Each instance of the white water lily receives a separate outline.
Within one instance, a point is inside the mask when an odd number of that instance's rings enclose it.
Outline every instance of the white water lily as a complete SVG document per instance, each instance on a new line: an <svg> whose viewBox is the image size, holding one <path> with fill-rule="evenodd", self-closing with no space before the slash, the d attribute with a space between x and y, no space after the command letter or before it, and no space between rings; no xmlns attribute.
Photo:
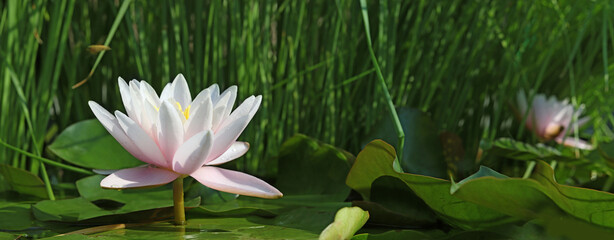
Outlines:
<svg viewBox="0 0 614 240"><path fill-rule="evenodd" d="M554 139L557 143L572 147L583 149L593 149L593 146L587 142L567 135L569 128L576 129L587 123L591 118L587 117L578 119L582 112L582 108L576 109L565 100L559 102L554 96L547 97L543 94L536 94L530 108L527 113L528 103L525 93L522 91L517 94L517 104L520 117L526 113L528 114L525 121L525 126L536 134L541 140L548 141ZM579 120L572 123L574 118Z"/></svg>
<svg viewBox="0 0 614 240"><path fill-rule="evenodd" d="M129 152L138 159L149 164L148 166L123 169L112 173L101 181L101 187L118 189L162 185L189 175L204 185L213 189L243 195L267 198L280 198L282 193L262 180L244 173L220 168L215 166L235 159L248 152L249 144L237 140L257 111L262 100L262 96L250 96L232 112L237 93L237 86L232 86L220 94L219 86L215 84L202 91L193 99L184 76L179 74L172 83L167 84L159 97L149 84L143 81L131 80L128 85L122 78L118 79L120 92L127 114L117 111L112 114L95 102L89 101L89 105L96 117L114 138Z"/></svg>

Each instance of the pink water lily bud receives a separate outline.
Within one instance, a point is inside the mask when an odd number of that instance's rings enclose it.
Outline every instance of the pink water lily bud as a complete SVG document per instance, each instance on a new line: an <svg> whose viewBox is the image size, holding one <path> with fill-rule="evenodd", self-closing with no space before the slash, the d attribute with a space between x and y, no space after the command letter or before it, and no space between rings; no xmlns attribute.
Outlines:
<svg viewBox="0 0 614 240"><path fill-rule="evenodd" d="M554 140L558 143L566 146L590 150L594 147L587 142L567 135L569 129L576 129L587 123L590 119L589 117L579 118L582 112L583 108L574 109L574 107L565 100L559 101L553 96L547 97L543 94L538 94L534 96L530 109L528 109L527 98L524 92L520 91L517 95L517 104L519 116L524 119L524 114L527 114L525 122L525 126L541 139L545 141ZM578 119L577 122L572 122L573 118Z"/></svg>
<svg viewBox="0 0 614 240"><path fill-rule="evenodd" d="M94 101L88 101L89 105L96 117L114 138L130 153L138 159L148 164L149 166L124 169L113 172L101 181L101 187L118 189L162 185L170 182L181 176L189 175L204 185L220 191L264 198L280 198L282 193L267 183L253 176L239 172L220 168L215 166L231 161L245 154L249 148L249 143L236 141L256 113L262 100L262 96L250 96L233 111L233 107L237 96L237 86L232 86L221 93L217 83L201 91L195 98L191 97L187 82L182 74L178 74L172 83L167 84L159 96L147 82L134 80L127 83L121 78L118 79L120 93L127 114L116 110L113 115Z"/></svg>

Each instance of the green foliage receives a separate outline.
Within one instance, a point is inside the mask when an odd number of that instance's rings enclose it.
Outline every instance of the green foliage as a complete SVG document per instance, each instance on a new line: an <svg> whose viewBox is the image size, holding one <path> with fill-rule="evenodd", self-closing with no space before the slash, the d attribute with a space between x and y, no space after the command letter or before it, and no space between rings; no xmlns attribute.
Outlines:
<svg viewBox="0 0 614 240"><path fill-rule="evenodd" d="M567 186L558 184L554 179L554 173L551 167L544 162L539 161L529 179L507 178L501 178L499 174L491 170L489 175L478 172L478 176L459 183L453 195L465 200L479 204L509 215L524 219L549 218L560 215L568 215L591 223L600 226L614 229L611 213L614 207L614 194L587 189Z"/></svg>
<svg viewBox="0 0 614 240"><path fill-rule="evenodd" d="M279 173L277 176L277 188L286 195L307 194L328 195L332 201L341 201L345 200L351 190L344 183L354 157L342 150L336 148L332 145L321 143L304 135L298 134L284 142L278 157L279 167L278 165Z"/></svg>
<svg viewBox="0 0 614 240"><path fill-rule="evenodd" d="M481 147L490 154L500 157L508 158L517 160L528 161L544 160L545 161L549 160L564 161L577 161L577 158L562 153L558 150L552 147L547 146L541 143L534 145L518 141L508 138L501 138L492 142L486 141L482 142Z"/></svg>
<svg viewBox="0 0 614 240"><path fill-rule="evenodd" d="M43 181L38 177L27 171L17 168L12 167L4 164L0 164L0 173L3 177L5 182L8 184L10 189L16 192L21 194L34 196L40 198L48 198Z"/></svg>
<svg viewBox="0 0 614 240"><path fill-rule="evenodd" d="M39 217L74 221L90 217L102 224L122 220L168 216L155 204L140 212L108 210L137 201L127 193L79 189L80 197L70 187L90 171L75 167L108 169L139 165L93 121L81 122L93 117L86 101L95 100L109 110L124 111L116 84L117 77L145 79L158 91L178 73L184 73L194 94L213 83L239 86L238 100L253 94L263 94L262 106L240 140L250 142L252 149L230 166L265 178L287 192L285 199L270 201L226 195L206 188L190 188L186 194L191 199L205 197L204 204L192 210L194 222L185 232L196 238L315 238L345 202L350 190L342 182L354 158L332 145L357 153L369 137L381 137L394 144L397 136L389 127L395 119L384 119L393 107L399 108L406 139L399 162L406 174L393 171L394 149L380 142L369 143L348 174L347 183L365 199L350 195L349 199L372 212L369 224L451 229L448 234L431 234L422 229L384 233L368 230L362 238L435 238L465 239L507 237L518 239L548 235L579 238L591 235L574 235L568 230L586 227L579 233L599 233L585 215L560 206L579 204L560 195L601 198L604 193L572 188L562 184L610 190L614 183L611 144L614 137L612 82L609 77L614 70L611 59L614 40L612 7L610 1L474 1L355 1L351 0L279 1L83 1L0 0L0 142L0 153L0 195L11 189L21 198L28 195L40 198L59 196L57 202L43 201L32 207ZM531 95L542 93L568 99L574 107L585 106L584 116L592 117L586 130L570 131L571 137L589 138L599 148L591 153L538 143L510 110L520 89ZM490 181L499 184L498 193L505 196L508 184L518 191L535 187L517 207L500 211L486 203L458 198L475 184ZM68 235L63 238L174 238L182 235L171 225L160 223L144 226L135 226L90 236ZM525 163L508 159L525 161L550 160L555 171L541 180L481 177L497 171L513 177L525 173ZM554 213L574 216L521 225L499 225L530 217L531 201L545 203ZM47 236L70 230L56 225L8 233L0 232L0 237ZM590 207L580 203L579 209L595 213L590 220L602 224L608 219L606 201ZM444 178L458 179L477 169L479 162L491 168L455 185ZM86 47L101 43L113 49L92 55ZM300 132L329 144L297 136L283 146L282 141ZM8 213L24 213L28 203L19 206ZM138 192L145 196L157 192L151 189ZM87 79L82 86L72 90L72 86ZM78 213L75 203L85 208Z"/></svg>
<svg viewBox="0 0 614 240"><path fill-rule="evenodd" d="M119 144L96 119L92 119L75 123L64 130L54 141L48 148L56 155L64 160L76 165L88 168L99 169L120 169L133 167L145 164L136 159Z"/></svg>
<svg viewBox="0 0 614 240"><path fill-rule="evenodd" d="M392 166L395 156L394 148L388 144L380 140L375 140L367 145L357 157L356 161L349 173L346 181L347 185L358 192L367 200L372 199L371 192L371 187L373 182L380 177L385 176L389 176L400 179L441 218L448 223L461 228L481 228L498 225L516 220L498 212L490 209L458 198L449 194L451 185L450 181L431 177L406 173L399 173L395 171Z"/></svg>

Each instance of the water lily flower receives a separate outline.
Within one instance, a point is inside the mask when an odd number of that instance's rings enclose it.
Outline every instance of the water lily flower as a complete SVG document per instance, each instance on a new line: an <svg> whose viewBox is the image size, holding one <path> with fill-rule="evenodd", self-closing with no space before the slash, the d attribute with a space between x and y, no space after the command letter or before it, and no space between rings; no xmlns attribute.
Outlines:
<svg viewBox="0 0 614 240"><path fill-rule="evenodd" d="M583 108L574 109L574 107L565 100L559 101L553 96L548 97L543 94L536 94L530 108L527 113L528 104L526 96L524 92L520 91L517 95L517 104L520 117L528 113L525 122L525 126L536 134L540 139L545 141L554 140L560 144L581 149L593 149L593 146L587 142L567 135L569 128L576 129L587 123L590 119L589 117L579 118L582 112ZM578 119L576 122L572 123L573 118Z"/></svg>
<svg viewBox="0 0 614 240"><path fill-rule="evenodd" d="M121 97L127 113L116 111L112 114L95 102L89 101L89 105L94 114L111 135L129 152L138 159L149 165L119 170L112 173L101 181L101 187L117 189L164 185L179 178L190 176L206 186L221 191L264 198L280 198L282 193L267 183L253 176L241 172L223 169L216 166L233 160L245 154L249 148L249 143L236 140L259 109L262 96L250 96L233 111L232 109L237 95L237 86L231 86L221 94L217 83L205 89L192 99L187 83L183 75L179 74L172 83L167 84L159 97L151 86L144 81L131 80L128 84L120 77L118 81Z"/></svg>

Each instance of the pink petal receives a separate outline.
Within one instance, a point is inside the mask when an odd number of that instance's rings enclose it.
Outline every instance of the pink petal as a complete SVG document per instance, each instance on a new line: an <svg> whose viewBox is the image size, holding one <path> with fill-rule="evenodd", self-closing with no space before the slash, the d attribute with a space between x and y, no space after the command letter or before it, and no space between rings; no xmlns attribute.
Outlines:
<svg viewBox="0 0 614 240"><path fill-rule="evenodd" d="M144 156L138 148L126 134L115 117L105 109L95 102L93 101L87 101L90 107L94 114L101 123L105 128L120 144L125 149L135 157L138 159L142 159Z"/></svg>
<svg viewBox="0 0 614 240"><path fill-rule="evenodd" d="M172 165L173 171L183 174L190 174L195 171L199 169L204 163L210 151L213 144L213 132L209 130L198 133L181 145L175 154L173 158L173 163Z"/></svg>
<svg viewBox="0 0 614 240"><path fill-rule="evenodd" d="M163 154L169 163L171 162L176 151L183 142L183 133L184 135L183 124L180 115L176 110L176 108L168 101L164 101L159 109L157 130L158 142L160 148Z"/></svg>
<svg viewBox="0 0 614 240"><path fill-rule="evenodd" d="M205 165L219 165L233 160L238 158L242 156L248 151L250 146L249 144L250 143L237 141L233 143L229 149L220 156L208 162L205 162Z"/></svg>
<svg viewBox="0 0 614 240"><path fill-rule="evenodd" d="M226 192L249 196L274 199L282 197L283 195L280 191L267 183L253 176L239 172L209 166L205 166L192 173L191 176L204 185L213 189Z"/></svg>
<svg viewBox="0 0 614 240"><path fill-rule="evenodd" d="M180 175L173 172L162 168L144 167L136 167L134 168L124 169L114 172L102 180L100 184L103 188L121 189L124 188L132 188L150 186L157 186L166 184L176 179Z"/></svg>
<svg viewBox="0 0 614 240"><path fill-rule="evenodd" d="M126 115L116 110L115 115L121 127L124 131L128 137L135 145L144 156L137 159L158 166L166 168L170 165L166 161L162 153L154 141L142 128Z"/></svg>

